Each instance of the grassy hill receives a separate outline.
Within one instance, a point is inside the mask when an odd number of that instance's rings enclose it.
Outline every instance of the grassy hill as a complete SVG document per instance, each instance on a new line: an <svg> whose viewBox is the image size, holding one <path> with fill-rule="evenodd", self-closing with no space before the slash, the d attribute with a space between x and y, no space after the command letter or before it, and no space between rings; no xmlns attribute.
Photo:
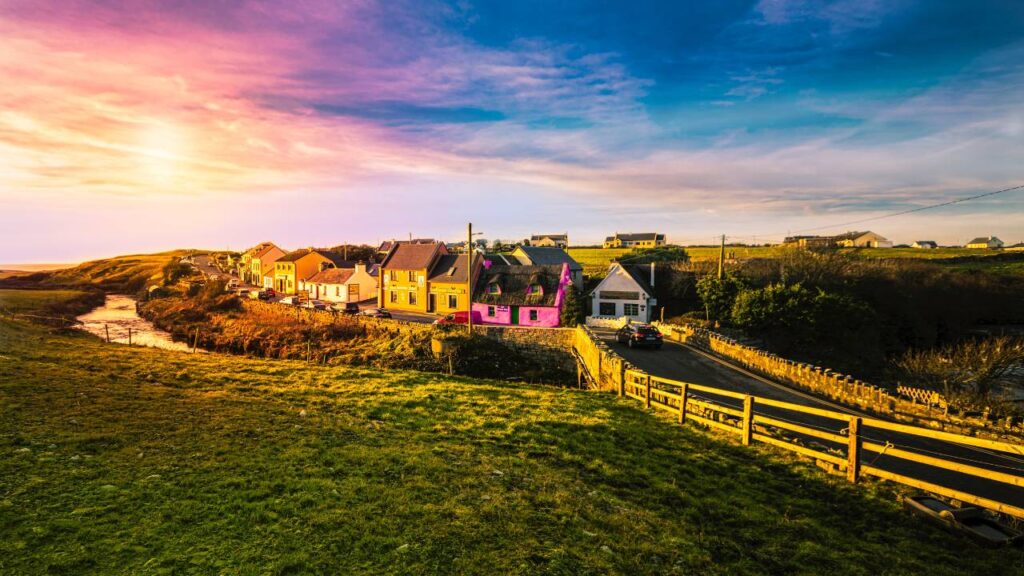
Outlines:
<svg viewBox="0 0 1024 576"><path fill-rule="evenodd" d="M95 289L111 292L133 293L142 288L147 282L161 280L163 267L170 262L187 254L188 250L177 250L154 254L127 255L87 262L74 267L51 271L11 275L6 277L0 276L0 286L13 288L28 287L50 287Z"/></svg>
<svg viewBox="0 0 1024 576"><path fill-rule="evenodd" d="M2 574L309 574L825 574L1009 574L1024 571L1021 551L984 551L909 517L898 509L893 492L879 485L857 487L766 449L748 449L690 427L678 427L633 403L603 394L418 373L309 366L298 362L257 360L214 354L195 355L105 344L84 334L58 332L0 319L0 566Z"/></svg>

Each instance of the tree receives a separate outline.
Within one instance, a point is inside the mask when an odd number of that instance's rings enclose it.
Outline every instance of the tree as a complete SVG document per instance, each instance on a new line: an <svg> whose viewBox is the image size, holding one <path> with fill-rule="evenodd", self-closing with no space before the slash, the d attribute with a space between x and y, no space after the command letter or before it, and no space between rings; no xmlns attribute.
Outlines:
<svg viewBox="0 0 1024 576"><path fill-rule="evenodd" d="M575 286L567 286L560 315L560 325L564 327L574 327L583 321L584 317L584 311L582 294Z"/></svg>
<svg viewBox="0 0 1024 576"><path fill-rule="evenodd" d="M727 274L720 279L715 276L708 275L697 281L697 292L705 308L708 319L721 322L730 320L734 302L737 296L744 287L743 283L736 277Z"/></svg>

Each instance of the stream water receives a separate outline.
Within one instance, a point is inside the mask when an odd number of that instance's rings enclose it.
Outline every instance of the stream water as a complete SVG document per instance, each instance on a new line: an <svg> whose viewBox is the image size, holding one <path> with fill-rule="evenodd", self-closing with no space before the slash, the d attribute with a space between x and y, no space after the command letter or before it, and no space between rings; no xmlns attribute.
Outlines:
<svg viewBox="0 0 1024 576"><path fill-rule="evenodd" d="M110 342L128 343L129 329L131 329L131 344L183 351L191 350L187 344L173 341L169 333L159 329L136 313L135 301L130 295L106 295L104 305L78 317L82 324L80 328L105 340L109 332Z"/></svg>

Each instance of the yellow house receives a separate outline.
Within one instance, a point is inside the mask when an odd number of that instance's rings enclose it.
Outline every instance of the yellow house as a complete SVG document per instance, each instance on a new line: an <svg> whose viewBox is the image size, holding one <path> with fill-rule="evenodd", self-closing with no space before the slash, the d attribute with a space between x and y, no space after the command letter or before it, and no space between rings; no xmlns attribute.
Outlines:
<svg viewBox="0 0 1024 576"><path fill-rule="evenodd" d="M1001 249L1004 245L1003 241L993 236L989 237L981 237L971 240L966 246L967 248L974 249Z"/></svg>
<svg viewBox="0 0 1024 576"><path fill-rule="evenodd" d="M399 242L392 246L380 267L378 305L382 308L420 312L428 312L428 277L439 259L449 253L443 243L418 244Z"/></svg>
<svg viewBox="0 0 1024 576"><path fill-rule="evenodd" d="M468 263L466 254L446 254L437 259L428 278L427 312L443 315L458 311L465 311L469 309L468 284ZM474 272L474 278L478 278L483 259L480 254L474 253L472 265Z"/></svg>
<svg viewBox="0 0 1024 576"><path fill-rule="evenodd" d="M334 267L345 268L352 267L352 263L344 261L340 255L334 253L309 249L303 249L291 252L277 259L274 263L273 287L277 292L287 294L297 294L299 289L299 280L306 280L323 270Z"/></svg>
<svg viewBox="0 0 1024 576"><path fill-rule="evenodd" d="M635 233L621 234L617 233L614 236L605 238L604 248L650 248L666 245L666 238L664 234L654 233Z"/></svg>
<svg viewBox="0 0 1024 576"><path fill-rule="evenodd" d="M273 288L273 282L267 283L266 279L266 274L273 271L275 262L288 253L272 243L266 243L262 249L258 250L251 255L248 278L244 279L248 282L266 288Z"/></svg>

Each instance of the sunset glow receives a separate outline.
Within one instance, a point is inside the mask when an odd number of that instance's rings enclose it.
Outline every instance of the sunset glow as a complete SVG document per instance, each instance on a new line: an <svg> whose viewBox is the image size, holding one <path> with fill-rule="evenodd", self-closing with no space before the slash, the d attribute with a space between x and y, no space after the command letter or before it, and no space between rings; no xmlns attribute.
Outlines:
<svg viewBox="0 0 1024 576"><path fill-rule="evenodd" d="M865 2L800 3L777 0L594 8L588 3L531 3L335 2L34 2L12 0L0 8L0 206L1 262L70 261L126 252L191 246L240 248L268 238L289 247L415 236L457 238L465 221L478 222L489 238L518 238L541 231L570 231L575 241L592 243L617 230L658 228L680 243L707 243L723 232L744 241L778 240L789 231L828 225L1020 184L1024 147L1024 44L1020 32L1024 9L1016 2ZM1024 194L1015 194L883 223L879 231L901 243L924 237L952 243L983 234L1024 241Z"/></svg>

